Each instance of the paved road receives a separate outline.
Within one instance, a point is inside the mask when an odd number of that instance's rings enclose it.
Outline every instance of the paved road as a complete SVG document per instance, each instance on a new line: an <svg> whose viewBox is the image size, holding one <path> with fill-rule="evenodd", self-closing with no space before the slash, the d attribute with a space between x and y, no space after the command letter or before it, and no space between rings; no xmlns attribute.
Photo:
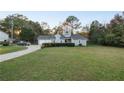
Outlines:
<svg viewBox="0 0 124 93"><path fill-rule="evenodd" d="M39 45L30 45L32 46L27 46L29 47L25 50L23 50L15 52L4 54L0 55L0 62L1 62L11 59L22 56L29 53L33 52L41 48L40 47Z"/></svg>

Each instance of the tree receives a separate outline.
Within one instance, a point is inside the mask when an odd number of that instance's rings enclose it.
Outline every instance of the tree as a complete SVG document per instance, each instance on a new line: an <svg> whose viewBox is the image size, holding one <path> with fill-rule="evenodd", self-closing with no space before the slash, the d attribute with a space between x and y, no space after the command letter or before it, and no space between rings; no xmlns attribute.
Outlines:
<svg viewBox="0 0 124 93"><path fill-rule="evenodd" d="M8 33L10 36L11 33L11 29L13 23L13 30L14 34L13 32L14 38L18 37L16 35L16 31L20 30L25 24L27 20L27 17L24 16L20 14L11 14L13 15L8 15L5 19L4 18L0 24L1 25L2 25L4 29L2 30Z"/></svg>
<svg viewBox="0 0 124 93"><path fill-rule="evenodd" d="M103 38L103 34L105 30L105 27L96 20L92 22L90 26L90 40L95 43L100 43Z"/></svg>
<svg viewBox="0 0 124 93"><path fill-rule="evenodd" d="M30 35L32 32L34 36L33 37L34 40L36 40L37 36L43 34L43 30L41 26L38 22L34 22L34 21L28 19L27 17L20 14L13 14L6 17L6 18L0 21L0 26L2 26L3 31L7 32L11 37L11 30L12 20L13 22L13 26L14 38L17 39L24 39L24 37L28 34L28 30ZM21 35L17 34L17 32L21 32ZM27 29L27 33L26 31Z"/></svg>
<svg viewBox="0 0 124 93"><path fill-rule="evenodd" d="M117 14L117 16L116 14L112 20L111 20L109 25L110 25L111 32L114 34L114 44L115 46L119 46L124 45L123 39L124 31L124 18L123 14L121 15Z"/></svg>
<svg viewBox="0 0 124 93"><path fill-rule="evenodd" d="M111 33L107 33L104 35L104 39L102 40L104 40L104 44L107 45L114 45L114 40L115 34Z"/></svg>
<svg viewBox="0 0 124 93"><path fill-rule="evenodd" d="M33 29L22 28L22 32L20 34L21 40L33 42L35 34L32 30Z"/></svg>
<svg viewBox="0 0 124 93"><path fill-rule="evenodd" d="M81 27L81 22L79 22L79 19L77 17L73 16L68 16L70 17L66 18L66 22L69 23L72 29L73 30L75 30ZM72 31L72 32L73 32L74 31Z"/></svg>
<svg viewBox="0 0 124 93"><path fill-rule="evenodd" d="M62 34L63 33L63 29L62 25L58 25L60 26L56 26L52 29L54 30L54 34L58 34L56 33Z"/></svg>
<svg viewBox="0 0 124 93"><path fill-rule="evenodd" d="M49 35L51 30L49 25L47 25L49 24L45 22L41 22L41 27L43 30L43 34L45 35Z"/></svg>
<svg viewBox="0 0 124 93"><path fill-rule="evenodd" d="M101 24L97 21L93 21L90 26L90 40L95 43L98 44L98 43L101 44L113 46L124 46L124 14L120 15L118 14L114 16L114 17L110 22L110 23L105 25L105 26Z"/></svg>

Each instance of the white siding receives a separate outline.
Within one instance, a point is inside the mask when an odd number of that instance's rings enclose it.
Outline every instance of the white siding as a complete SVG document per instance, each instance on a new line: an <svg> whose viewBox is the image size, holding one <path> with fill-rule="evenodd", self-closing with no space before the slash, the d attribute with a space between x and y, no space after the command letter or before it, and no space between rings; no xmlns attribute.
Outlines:
<svg viewBox="0 0 124 93"><path fill-rule="evenodd" d="M51 43L55 41L52 40L38 40L38 44L41 45L44 43Z"/></svg>
<svg viewBox="0 0 124 93"><path fill-rule="evenodd" d="M0 41L8 40L9 38L8 34L4 33L5 32L0 31Z"/></svg>
<svg viewBox="0 0 124 93"><path fill-rule="evenodd" d="M64 29L63 34L65 37L70 37L71 35L71 27L67 25L63 27L63 31Z"/></svg>
<svg viewBox="0 0 124 93"><path fill-rule="evenodd" d="M55 43L61 43L61 39L59 38L62 37L58 34L56 35L55 36Z"/></svg>
<svg viewBox="0 0 124 93"><path fill-rule="evenodd" d="M87 44L87 40L76 40L72 39L72 43L75 43L75 46L79 46L77 45L82 44L82 46L86 46Z"/></svg>
<svg viewBox="0 0 124 93"><path fill-rule="evenodd" d="M65 43L65 39L64 41L62 38L61 43Z"/></svg>
<svg viewBox="0 0 124 93"><path fill-rule="evenodd" d="M87 40L81 40L81 44L84 46L88 45L87 44Z"/></svg>

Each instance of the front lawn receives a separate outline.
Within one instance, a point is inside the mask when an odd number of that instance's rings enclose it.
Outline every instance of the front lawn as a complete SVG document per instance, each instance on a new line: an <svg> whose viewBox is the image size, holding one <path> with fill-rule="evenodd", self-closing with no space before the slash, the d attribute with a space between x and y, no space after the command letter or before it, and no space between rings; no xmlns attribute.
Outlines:
<svg viewBox="0 0 124 93"><path fill-rule="evenodd" d="M90 46L86 47L74 47L50 48L46 48L24 56L10 60L5 62L1 62L0 65L0 80L124 80L124 48L107 47L101 46Z"/></svg>
<svg viewBox="0 0 124 93"><path fill-rule="evenodd" d="M26 49L26 47L14 45L9 45L11 46L0 46L0 54L3 54L13 52L21 50Z"/></svg>

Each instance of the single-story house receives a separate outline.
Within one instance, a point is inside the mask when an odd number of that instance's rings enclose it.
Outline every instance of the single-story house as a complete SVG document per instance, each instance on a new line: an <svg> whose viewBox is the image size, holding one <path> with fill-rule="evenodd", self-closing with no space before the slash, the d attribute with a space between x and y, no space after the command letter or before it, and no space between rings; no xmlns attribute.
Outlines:
<svg viewBox="0 0 124 93"><path fill-rule="evenodd" d="M70 26L69 25L65 25L63 28L63 30L62 34L58 33L54 35L44 35L40 36L36 39L38 39L38 44L41 45L44 43L74 43L76 47L77 46L82 45L82 46L86 46L87 44L87 38L84 37L79 34L72 34L72 30Z"/></svg>
<svg viewBox="0 0 124 93"><path fill-rule="evenodd" d="M38 44L41 45L44 43L74 43L76 47L77 46L82 45L82 46L86 46L87 44L87 38L84 37L78 34L71 35L70 37L65 37L64 35L60 35L58 34L56 35L47 35L49 36L45 35L46 36L42 35L44 36L39 36L38 39Z"/></svg>
<svg viewBox="0 0 124 93"><path fill-rule="evenodd" d="M38 44L41 45L44 43L74 43L76 47L77 46L81 46L79 45L86 46L87 45L87 41L88 39L79 34L72 34L72 28L67 24L68 25L64 25L63 30L64 31L60 34L61 33L58 33L54 35L46 35L38 36L37 41L38 39Z"/></svg>

